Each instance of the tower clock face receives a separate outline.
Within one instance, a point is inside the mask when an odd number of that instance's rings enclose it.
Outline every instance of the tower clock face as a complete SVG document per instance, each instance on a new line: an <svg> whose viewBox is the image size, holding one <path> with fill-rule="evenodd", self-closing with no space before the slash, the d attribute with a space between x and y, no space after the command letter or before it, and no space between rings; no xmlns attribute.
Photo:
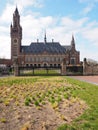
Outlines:
<svg viewBox="0 0 98 130"><path fill-rule="evenodd" d="M14 39L14 43L17 43L17 39Z"/></svg>

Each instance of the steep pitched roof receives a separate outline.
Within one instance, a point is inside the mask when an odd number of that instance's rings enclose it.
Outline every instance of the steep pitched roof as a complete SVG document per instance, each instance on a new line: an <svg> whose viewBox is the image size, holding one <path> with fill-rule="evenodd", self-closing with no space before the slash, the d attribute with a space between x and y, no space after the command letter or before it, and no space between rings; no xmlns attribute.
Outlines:
<svg viewBox="0 0 98 130"><path fill-rule="evenodd" d="M66 50L67 52L67 50L70 51L72 47L69 45L65 45L67 46L63 46Z"/></svg>
<svg viewBox="0 0 98 130"><path fill-rule="evenodd" d="M50 54L65 54L66 50L66 48L65 48L62 46L61 46L59 42L51 42L43 43L45 42L40 42L38 43L34 42L29 45L31 46L22 46L22 52L30 54L40 54L46 52Z"/></svg>

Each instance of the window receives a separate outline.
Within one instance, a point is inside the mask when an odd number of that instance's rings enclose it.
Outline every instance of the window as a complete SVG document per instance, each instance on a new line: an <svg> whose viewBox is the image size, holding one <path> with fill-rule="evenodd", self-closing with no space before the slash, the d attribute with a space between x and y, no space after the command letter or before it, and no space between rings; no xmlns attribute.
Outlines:
<svg viewBox="0 0 98 130"><path fill-rule="evenodd" d="M56 61L58 62L58 57L56 57Z"/></svg>
<svg viewBox="0 0 98 130"><path fill-rule="evenodd" d="M46 61L48 61L49 63L50 59L49 57L48 57L46 57Z"/></svg>
<svg viewBox="0 0 98 130"><path fill-rule="evenodd" d="M28 57L26 57L25 59L26 63L28 61Z"/></svg>
<svg viewBox="0 0 98 130"><path fill-rule="evenodd" d="M34 67L37 67L36 63L35 65L34 63Z"/></svg>
<svg viewBox="0 0 98 130"><path fill-rule="evenodd" d="M54 67L56 67L56 64L54 64Z"/></svg>
<svg viewBox="0 0 98 130"><path fill-rule="evenodd" d="M54 57L54 61L56 61L56 57Z"/></svg>
<svg viewBox="0 0 98 130"><path fill-rule="evenodd" d="M58 58L58 62L60 62L60 58Z"/></svg>
<svg viewBox="0 0 98 130"><path fill-rule="evenodd" d="M36 62L40 61L39 60L39 57L36 57Z"/></svg>
<svg viewBox="0 0 98 130"><path fill-rule="evenodd" d="M44 63L44 67L47 67L47 65L48 64Z"/></svg>
<svg viewBox="0 0 98 130"><path fill-rule="evenodd" d="M30 65L26 64L27 67Z"/></svg>
<svg viewBox="0 0 98 130"><path fill-rule="evenodd" d="M42 62L43 61L43 57L40 57L40 61Z"/></svg>
<svg viewBox="0 0 98 130"><path fill-rule="evenodd" d="M27 62L30 62L30 57L27 57Z"/></svg>
<svg viewBox="0 0 98 130"><path fill-rule="evenodd" d="M52 57L51 60L52 61L54 62L54 57Z"/></svg>
<svg viewBox="0 0 98 130"><path fill-rule="evenodd" d="M32 56L32 62L34 62L34 58Z"/></svg>
<svg viewBox="0 0 98 130"><path fill-rule="evenodd" d="M34 62L36 62L36 58L34 56Z"/></svg>
<svg viewBox="0 0 98 130"><path fill-rule="evenodd" d="M32 60L31 56L30 58L29 56L29 62L33 61Z"/></svg>
<svg viewBox="0 0 98 130"><path fill-rule="evenodd" d="M75 58L71 58L71 64L74 65L76 64L76 62Z"/></svg>
<svg viewBox="0 0 98 130"><path fill-rule="evenodd" d="M50 67L52 67L52 64L50 64Z"/></svg>
<svg viewBox="0 0 98 130"><path fill-rule="evenodd" d="M60 62L62 62L62 58L60 58Z"/></svg>
<svg viewBox="0 0 98 130"><path fill-rule="evenodd" d="M38 68L39 67L42 65L38 64Z"/></svg>
<svg viewBox="0 0 98 130"><path fill-rule="evenodd" d="M61 67L60 63L59 65L58 63L58 67Z"/></svg>

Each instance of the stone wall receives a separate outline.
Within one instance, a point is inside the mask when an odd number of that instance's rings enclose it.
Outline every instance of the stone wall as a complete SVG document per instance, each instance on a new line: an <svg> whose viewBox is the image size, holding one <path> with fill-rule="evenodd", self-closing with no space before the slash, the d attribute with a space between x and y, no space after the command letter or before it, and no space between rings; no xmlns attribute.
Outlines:
<svg viewBox="0 0 98 130"><path fill-rule="evenodd" d="M62 65L61 70L61 75L66 75L66 58L64 58L62 62L62 64L61 67Z"/></svg>
<svg viewBox="0 0 98 130"><path fill-rule="evenodd" d="M2 65L11 66L12 64L12 63L11 59L0 59L0 65Z"/></svg>
<svg viewBox="0 0 98 130"><path fill-rule="evenodd" d="M87 62L87 61L86 57L83 62L83 75L98 75L98 64L97 63L93 63Z"/></svg>
<svg viewBox="0 0 98 130"><path fill-rule="evenodd" d="M18 58L14 58L13 62L14 72L14 76L19 76L19 67Z"/></svg>

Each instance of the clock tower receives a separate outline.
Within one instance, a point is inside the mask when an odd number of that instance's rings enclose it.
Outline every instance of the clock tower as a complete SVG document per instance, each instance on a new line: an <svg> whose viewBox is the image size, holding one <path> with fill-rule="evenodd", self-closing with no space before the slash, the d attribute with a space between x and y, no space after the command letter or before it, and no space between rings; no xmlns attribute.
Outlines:
<svg viewBox="0 0 98 130"><path fill-rule="evenodd" d="M22 33L22 27L20 25L20 17L17 7L16 8L13 15L13 22L10 27L11 42L11 59L13 63L16 58L17 60L21 52L21 47Z"/></svg>

